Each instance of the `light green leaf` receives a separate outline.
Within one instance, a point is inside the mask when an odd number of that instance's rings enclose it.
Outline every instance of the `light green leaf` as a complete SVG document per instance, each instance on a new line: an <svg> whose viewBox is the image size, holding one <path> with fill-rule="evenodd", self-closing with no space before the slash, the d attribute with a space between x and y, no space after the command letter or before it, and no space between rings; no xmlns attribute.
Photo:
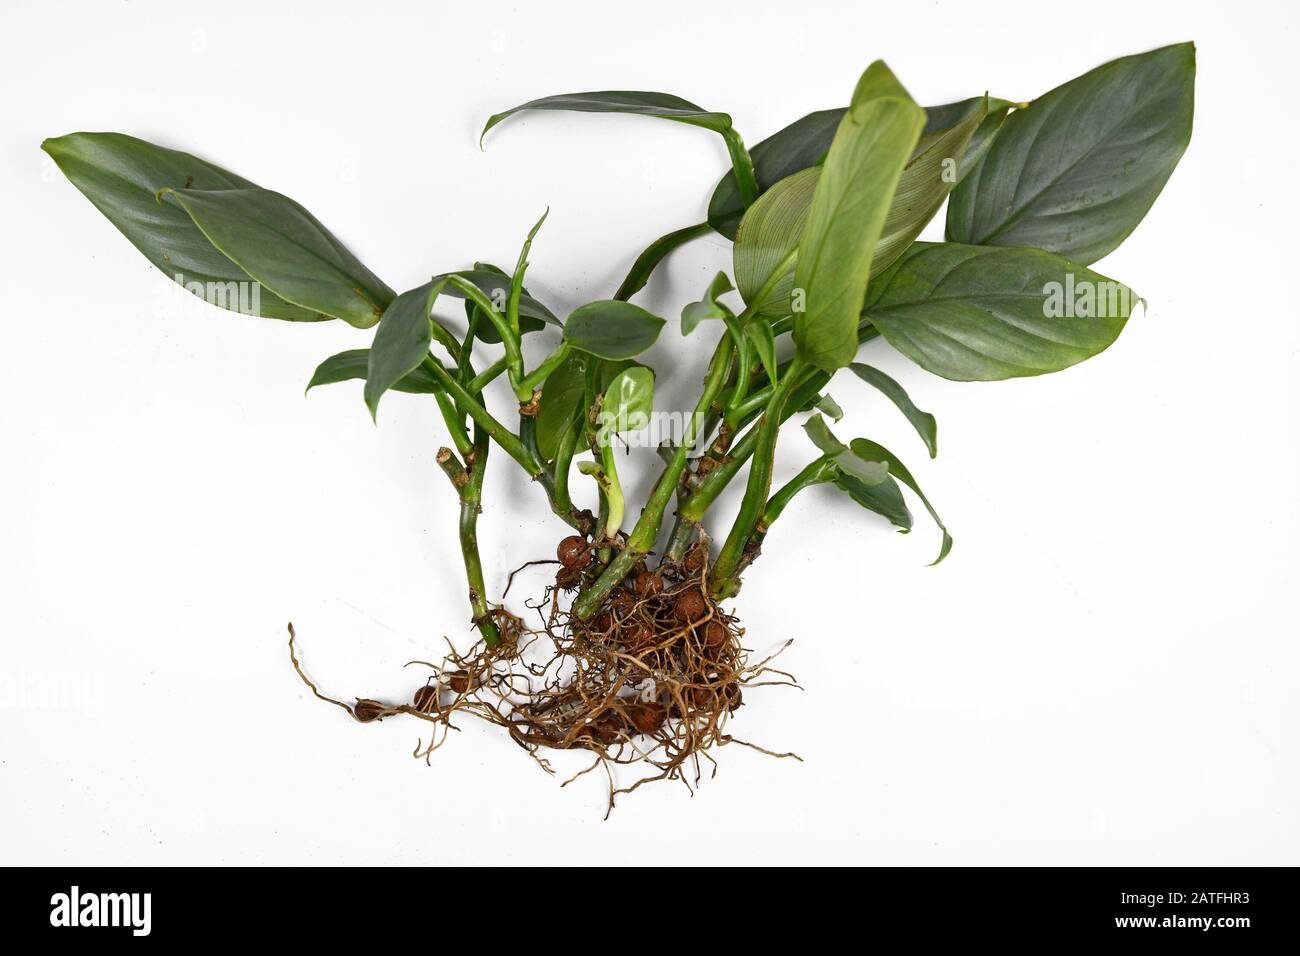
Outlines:
<svg viewBox="0 0 1300 956"><path fill-rule="evenodd" d="M824 159L847 107L811 113L755 145L750 151L757 183L764 193L782 180L802 170L819 165ZM734 239L742 216L746 210L738 189L734 171L729 171L717 184L709 204L708 222L713 229L728 238ZM926 108L927 120L922 133L923 138L940 133L960 123L986 97L977 97L963 101ZM961 159L958 179L976 160L975 150L981 150L988 134L995 131L1012 102L988 97L989 120L982 124L972 140L965 159Z"/></svg>
<svg viewBox="0 0 1300 956"><path fill-rule="evenodd" d="M876 275L892 264L923 230L940 208L957 181L960 165L972 136L988 114L987 98L980 98L947 128L923 134L899 179L872 258L871 273Z"/></svg>
<svg viewBox="0 0 1300 956"><path fill-rule="evenodd" d="M830 394L824 394L817 397L816 401L813 407L817 410L821 412L835 422L839 422L843 417L843 409Z"/></svg>
<svg viewBox="0 0 1300 956"><path fill-rule="evenodd" d="M253 277L214 246L182 209L157 203L158 192L167 188L222 190L257 188L256 184L187 153L169 149L123 134L80 132L46 140L42 146L68 178L131 243L169 278L194 290L202 286L207 300L231 311L242 311L253 300L251 287L241 300L240 289L254 285ZM258 311L263 317L291 321L324 321L333 317L289 303L265 287L259 291Z"/></svg>
<svg viewBox="0 0 1300 956"><path fill-rule="evenodd" d="M771 325L762 317L753 317L744 324L744 333L759 359L773 386L778 383L778 369L775 340Z"/></svg>
<svg viewBox="0 0 1300 956"><path fill-rule="evenodd" d="M935 215L964 168L972 136L987 123L986 97L927 110L929 120L899 180L871 260L870 275L879 274L900 255ZM810 204L820 176L820 166L814 165L773 184L746 212L736 233L733 257L738 286L748 305L758 314L781 316L790 314L797 247L806 224ZM998 100L1001 118L1011 104Z"/></svg>
<svg viewBox="0 0 1300 956"><path fill-rule="evenodd" d="M863 438L856 438L849 444L856 455L868 460L886 463L890 474L906 485L918 496L936 524L942 530L943 538L939 555L931 564L936 565L942 561L951 550L953 540L939 516L908 470L899 459L881 445Z"/></svg>
<svg viewBox="0 0 1300 956"><path fill-rule="evenodd" d="M874 387L886 396L903 414L912 425L925 443L933 459L937 454L937 422L934 416L917 408L901 385L881 370L861 363L851 363L850 369L861 379Z"/></svg>
<svg viewBox="0 0 1300 956"><path fill-rule="evenodd" d="M564 326L564 337L575 348L608 359L622 359L634 357L652 346L656 340L664 324L664 320L633 304L614 300L601 300L581 306L570 315Z"/></svg>
<svg viewBox="0 0 1300 956"><path fill-rule="evenodd" d="M837 132L816 187L798 251L794 286L806 295L805 311L796 312L793 333L798 356L811 365L830 372L850 362L857 349L857 327L874 251L899 178L924 124L925 116L883 63L877 61L862 75L847 114Z"/></svg>
<svg viewBox="0 0 1300 956"><path fill-rule="evenodd" d="M599 363L596 372L596 389L603 392L618 374L637 365L630 361L605 361L582 352L573 351L551 373L543 384L536 430L539 449L545 459L553 460L560 439L574 420L580 418L585 411L582 405L585 392L587 364L591 362Z"/></svg>
<svg viewBox="0 0 1300 956"><path fill-rule="evenodd" d="M165 187L159 197L185 211L210 242L261 284L285 300L309 310L341 319L358 328L374 327L395 293L349 252L312 214L292 199L270 190L251 188L212 191Z"/></svg>
<svg viewBox="0 0 1300 956"><path fill-rule="evenodd" d="M916 243L885 273L872 282L863 311L890 344L929 371L954 381L997 380L1057 371L1096 355L1113 343L1129 317L1135 297L1127 287L1055 255L1035 249L1010 249L949 244Z"/></svg>
<svg viewBox="0 0 1300 956"><path fill-rule="evenodd" d="M703 321L712 319L725 320L732 316L731 310L718 300L721 296L734 289L726 273L720 271L716 275L703 299L689 304L683 308L681 315L681 335L688 335Z"/></svg>
<svg viewBox="0 0 1300 956"><path fill-rule="evenodd" d="M1111 61L1055 89L1008 117L977 168L954 190L948 211L947 238L960 243L1046 249L1087 266L1116 248L1143 219L1176 166L1190 140L1193 118L1195 50L1189 42Z"/></svg>
<svg viewBox="0 0 1300 956"><path fill-rule="evenodd" d="M733 266L739 291L754 314L781 316L790 314L795 262L798 245L806 224L813 197L821 173L820 166L799 171L777 183L759 197L741 219L733 249Z"/></svg>
<svg viewBox="0 0 1300 956"><path fill-rule="evenodd" d="M885 481L889 474L889 468L883 461L859 454L852 446L846 446L835 437L820 414L814 414L804 424L805 431L813 442L823 453L830 458L839 470L850 475L865 484L877 484Z"/></svg>
<svg viewBox="0 0 1300 956"><path fill-rule="evenodd" d="M601 410L609 427L618 432L638 431L648 425L653 408L655 376L652 370L645 366L635 365L618 373L605 389Z"/></svg>

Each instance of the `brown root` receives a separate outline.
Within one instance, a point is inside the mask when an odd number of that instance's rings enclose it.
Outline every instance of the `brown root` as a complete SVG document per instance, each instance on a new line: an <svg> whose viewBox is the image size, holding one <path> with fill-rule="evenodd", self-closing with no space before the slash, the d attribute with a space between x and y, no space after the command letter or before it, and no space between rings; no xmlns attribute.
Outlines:
<svg viewBox="0 0 1300 956"><path fill-rule="evenodd" d="M610 782L608 810L617 796L656 780L679 780L690 790L702 779L702 758L717 772L710 749L735 742L773 756L798 758L796 754L776 753L732 737L726 730L731 717L745 701L744 688L768 685L798 686L792 676L770 666L778 652L755 663L741 644L743 628L707 595L708 547L696 546L681 563L664 562L652 570L642 566L609 595L602 607L588 620L577 619L561 606L560 595L590 580L599 569L581 569L566 560L537 608L541 626L532 629L500 607L492 612L503 639L491 649L481 641L463 655L451 647L442 662L412 661L434 672L410 704L392 705L359 698L353 706L323 695L306 676L293 653L293 629L290 625L290 652L296 671L317 697L345 708L362 723L404 713L435 724L428 743L418 743L414 755L427 760L445 741L457 715L472 715L502 728L548 772L553 772L542 750L587 750L596 760L569 781L603 765ZM619 765L645 766L647 773L629 786L618 787L611 769Z"/></svg>

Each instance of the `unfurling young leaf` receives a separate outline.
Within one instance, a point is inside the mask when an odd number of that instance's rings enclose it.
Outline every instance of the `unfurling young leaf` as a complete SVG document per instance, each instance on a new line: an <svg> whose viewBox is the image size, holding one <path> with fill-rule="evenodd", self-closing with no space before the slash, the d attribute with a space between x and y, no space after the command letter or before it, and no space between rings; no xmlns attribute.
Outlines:
<svg viewBox="0 0 1300 956"><path fill-rule="evenodd" d="M758 186L764 193L782 180L802 170L820 165L828 152L837 128L846 113L847 107L810 113L754 146L750 151ZM715 231L728 238L735 240L738 226L746 209L737 187L734 172L728 172L717 185L709 203L708 223ZM958 102L926 108L926 124L912 160L916 160L934 138L960 125L973 109L984 103L986 98L982 96ZM958 166L957 181L974 165L1013 104L1006 100L987 98L988 117L979 125L965 153L952 155Z"/></svg>
<svg viewBox="0 0 1300 956"><path fill-rule="evenodd" d="M830 372L849 363L857 349L857 328L874 252L900 176L924 124L925 116L885 65L878 60L861 77L848 113L840 124L819 178L798 249L794 286L806 295L806 311L796 313L793 332L798 356L808 364Z"/></svg>

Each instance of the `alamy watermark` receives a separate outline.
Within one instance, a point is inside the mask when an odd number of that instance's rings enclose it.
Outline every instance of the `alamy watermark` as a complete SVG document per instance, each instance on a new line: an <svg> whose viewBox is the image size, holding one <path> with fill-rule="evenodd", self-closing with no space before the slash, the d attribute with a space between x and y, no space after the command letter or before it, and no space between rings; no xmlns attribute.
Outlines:
<svg viewBox="0 0 1300 956"><path fill-rule="evenodd" d="M151 931L151 893L82 893L78 886L73 885L68 893L56 893L51 898L50 925L56 927L129 927L135 937L148 936Z"/></svg>
<svg viewBox="0 0 1300 956"><path fill-rule="evenodd" d="M192 278L179 271L171 276L174 284L162 288L155 312L160 315L171 315L195 310L204 311L200 302L249 316L261 317L262 285L254 280L221 280Z"/></svg>
<svg viewBox="0 0 1300 956"><path fill-rule="evenodd" d="M597 442L603 447L617 442L630 448L653 448L663 446L677 446L686 442L688 434L693 440L704 433L705 415L698 413L657 411L629 414L602 411L594 416Z"/></svg>
<svg viewBox="0 0 1300 956"><path fill-rule="evenodd" d="M1122 318L1130 315L1132 293L1125 285L1109 280L1076 279L1075 273L1070 272L1065 275L1065 282L1049 281L1043 285L1043 315L1048 318Z"/></svg>

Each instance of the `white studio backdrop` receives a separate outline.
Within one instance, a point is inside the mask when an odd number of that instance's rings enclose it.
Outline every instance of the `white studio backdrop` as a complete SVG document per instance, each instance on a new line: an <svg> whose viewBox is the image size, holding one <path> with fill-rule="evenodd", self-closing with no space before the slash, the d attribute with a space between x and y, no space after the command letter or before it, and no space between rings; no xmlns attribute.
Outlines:
<svg viewBox="0 0 1300 956"><path fill-rule="evenodd" d="M0 41L4 370L0 381L0 863L872 863L1295 864L1300 848L1296 604L1298 346L1294 175L1297 14L1291 4L960 4L806 3L510 4L40 3L4 1ZM806 689L753 691L732 727L738 736L804 756L802 765L731 746L693 798L676 783L639 790L602 823L604 780L594 774L563 790L500 733L468 720L428 766L409 757L424 726L398 719L364 727L312 699L288 665L284 622L298 626L305 666L330 693L404 699L424 678L403 664L469 638L452 497L433 461L442 428L427 398L390 394L372 426L356 382L301 393L319 360L369 338L339 323L305 326L246 318L185 301L71 186L37 147L47 135L112 129L191 151L300 200L397 290L478 259L511 263L528 228L548 205L528 283L561 313L611 292L647 240L698 220L727 158L717 136L687 126L619 115L524 114L476 144L487 115L536 96L587 89L662 89L730 114L751 144L809 111L842 104L866 63L883 57L921 103L946 102L981 93L1028 99L1106 60L1188 38L1199 44L1196 124L1191 147L1144 224L1097 269L1130 284L1148 301L1110 352L1058 375L994 384L953 384L926 374L877 342L868 354L940 420L940 455L933 462L885 400L850 380L832 386L850 431L902 450L957 539L949 560L929 569L939 535L923 518L903 537L829 490L802 498L771 536L736 605L756 651L796 639L783 659ZM728 244L708 239L676 252L637 301L673 320L648 360L660 369L660 408L679 408L701 375L704 345L677 335L675 316L730 259ZM509 568L550 554L563 531L513 465L496 455L480 530L491 589L499 595ZM786 431L778 481L806 460L806 439ZM637 495L653 479L653 453L627 459Z"/></svg>

